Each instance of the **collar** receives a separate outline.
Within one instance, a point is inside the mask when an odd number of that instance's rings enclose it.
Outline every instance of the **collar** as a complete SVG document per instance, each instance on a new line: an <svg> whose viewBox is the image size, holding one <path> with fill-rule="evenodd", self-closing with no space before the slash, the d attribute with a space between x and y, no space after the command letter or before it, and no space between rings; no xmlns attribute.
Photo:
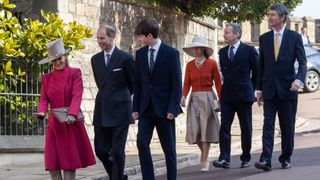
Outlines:
<svg viewBox="0 0 320 180"><path fill-rule="evenodd" d="M303 36L307 37L307 36L306 32L305 34L301 34L300 32L301 36Z"/></svg>
<svg viewBox="0 0 320 180"><path fill-rule="evenodd" d="M114 47L110 48L112 49L107 52L105 50L103 51L104 53L104 58L108 53L110 56L111 57L115 48L115 45L112 46Z"/></svg>
<svg viewBox="0 0 320 180"><path fill-rule="evenodd" d="M158 38L156 43L153 47L149 45L148 50L152 49L151 48L155 49L156 53L159 49L161 44L161 39Z"/></svg>
<svg viewBox="0 0 320 180"><path fill-rule="evenodd" d="M276 33L279 33L280 36L282 36L284 32L285 29L285 25L283 25L282 29L278 32L276 32L273 28L273 33L275 37Z"/></svg>
<svg viewBox="0 0 320 180"><path fill-rule="evenodd" d="M241 41L239 40L238 42L233 45L229 45L229 49L231 46L234 46L234 49L238 49L238 48L240 45Z"/></svg>

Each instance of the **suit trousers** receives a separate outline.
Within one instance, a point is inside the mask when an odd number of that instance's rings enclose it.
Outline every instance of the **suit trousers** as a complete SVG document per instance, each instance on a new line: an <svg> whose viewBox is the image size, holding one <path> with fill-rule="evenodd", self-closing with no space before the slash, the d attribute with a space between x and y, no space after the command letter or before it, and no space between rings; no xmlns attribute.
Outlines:
<svg viewBox="0 0 320 180"><path fill-rule="evenodd" d="M97 156L101 161L103 163L104 167L107 172L109 176L110 180L119 180L123 179L125 163L125 148L129 125L124 125L126 126L108 127L94 126L95 137L94 140L95 151Z"/></svg>
<svg viewBox="0 0 320 180"><path fill-rule="evenodd" d="M175 124L175 120L164 119L156 115L156 114L150 102L147 108L146 112L142 114L139 120L138 124L137 145L139 153L139 157L143 179L144 180L154 180L155 178L152 158L150 150L150 143L152 138L154 127L156 128L161 145L165 155L166 164L167 172L167 180L176 180L177 171L176 152L176 143Z"/></svg>
<svg viewBox="0 0 320 180"><path fill-rule="evenodd" d="M219 160L224 160L230 163L231 143L231 133L230 135L231 128L235 114L236 112L238 117L241 131L241 140L242 154L240 157L240 161L250 161L251 157L250 150L251 152L252 138L252 102L246 101L236 101L232 102L221 102L221 124L219 142L220 149L220 153Z"/></svg>
<svg viewBox="0 0 320 180"><path fill-rule="evenodd" d="M278 95L274 95L276 96L272 99L265 99L263 109L264 107L264 114L263 137L263 150L259 161L267 161L271 166L271 161L274 143L274 136L275 126L274 128L275 123L276 113L278 112L279 123L281 132L281 145L282 153L279 158L279 162L290 161L293 150L294 144L295 123L295 119L297 108L297 99L285 99L287 100L280 99Z"/></svg>

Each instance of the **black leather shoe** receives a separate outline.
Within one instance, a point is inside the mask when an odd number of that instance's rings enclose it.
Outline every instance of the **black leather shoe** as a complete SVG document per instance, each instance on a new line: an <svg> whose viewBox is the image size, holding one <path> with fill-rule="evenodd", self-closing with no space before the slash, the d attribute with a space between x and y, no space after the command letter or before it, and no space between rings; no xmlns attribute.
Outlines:
<svg viewBox="0 0 320 180"><path fill-rule="evenodd" d="M257 162L256 161L255 166L257 169L261 169L265 171L271 171L272 170L271 166L272 165L266 162L267 161L263 161L261 162Z"/></svg>
<svg viewBox="0 0 320 180"><path fill-rule="evenodd" d="M281 163L282 169L287 169L291 168L291 163L287 161L285 161Z"/></svg>
<svg viewBox="0 0 320 180"><path fill-rule="evenodd" d="M126 174L124 174L122 180L128 180L128 175Z"/></svg>
<svg viewBox="0 0 320 180"><path fill-rule="evenodd" d="M241 167L242 168L246 168L250 166L250 161L242 161L240 168Z"/></svg>
<svg viewBox="0 0 320 180"><path fill-rule="evenodd" d="M230 163L224 160L216 160L212 162L213 166L219 168L229 169L230 167Z"/></svg>

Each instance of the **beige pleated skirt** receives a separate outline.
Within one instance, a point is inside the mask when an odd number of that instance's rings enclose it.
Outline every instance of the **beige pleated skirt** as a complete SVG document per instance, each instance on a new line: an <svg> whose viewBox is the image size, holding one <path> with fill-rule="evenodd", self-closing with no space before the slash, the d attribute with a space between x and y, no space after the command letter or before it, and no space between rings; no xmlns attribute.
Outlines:
<svg viewBox="0 0 320 180"><path fill-rule="evenodd" d="M219 139L220 121L216 111L214 110L213 103L214 100L217 100L216 95L212 92L205 91L201 92L192 92L191 95L190 100L187 107L187 125L186 142L190 144L195 144L199 142L218 143Z"/></svg>

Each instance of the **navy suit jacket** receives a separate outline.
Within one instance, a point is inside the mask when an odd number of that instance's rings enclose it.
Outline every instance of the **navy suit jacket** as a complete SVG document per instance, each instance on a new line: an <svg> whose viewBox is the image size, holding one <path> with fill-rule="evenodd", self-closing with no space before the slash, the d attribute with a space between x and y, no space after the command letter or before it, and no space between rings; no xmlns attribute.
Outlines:
<svg viewBox="0 0 320 180"><path fill-rule="evenodd" d="M285 29L283 35L277 61L275 61L274 50L274 34L272 30L260 36L259 41L259 58L258 77L257 90L262 90L263 98L266 99L272 99L276 93L282 99L296 99L299 93L290 91L291 85L294 80L298 79L302 82L304 82L307 69L306 63L307 63L306 57L302 41L301 35L296 32L291 30ZM297 59L299 66L296 74L294 64Z"/></svg>
<svg viewBox="0 0 320 180"><path fill-rule="evenodd" d="M150 73L149 69L148 58L148 46L142 47L136 51L135 64L135 78L134 89L133 108L133 112L138 112L141 116L145 112L150 102L151 102L155 112L159 117L166 119L167 113L171 113L176 116L182 112L180 105L180 101L182 94L182 79L179 55L178 51L162 42L160 46L159 51L157 55L154 67L153 73Z"/></svg>
<svg viewBox="0 0 320 180"><path fill-rule="evenodd" d="M229 46L223 47L225 48L220 49L219 54L219 58L220 66L222 73L224 79L221 91L221 102L244 101L255 101L254 91L255 89L257 72L258 62L258 54L254 47L245 44L241 42L239 46L234 57L233 61L230 60L228 54Z"/></svg>
<svg viewBox="0 0 320 180"><path fill-rule="evenodd" d="M104 52L102 51L93 56L91 60L91 63L96 84L98 88L98 92L96 96L93 120L93 125L108 127L123 126L134 123L134 122L131 116L132 110L131 94L133 93L133 87L134 65L133 56L115 47L115 48L107 66L105 65Z"/></svg>

